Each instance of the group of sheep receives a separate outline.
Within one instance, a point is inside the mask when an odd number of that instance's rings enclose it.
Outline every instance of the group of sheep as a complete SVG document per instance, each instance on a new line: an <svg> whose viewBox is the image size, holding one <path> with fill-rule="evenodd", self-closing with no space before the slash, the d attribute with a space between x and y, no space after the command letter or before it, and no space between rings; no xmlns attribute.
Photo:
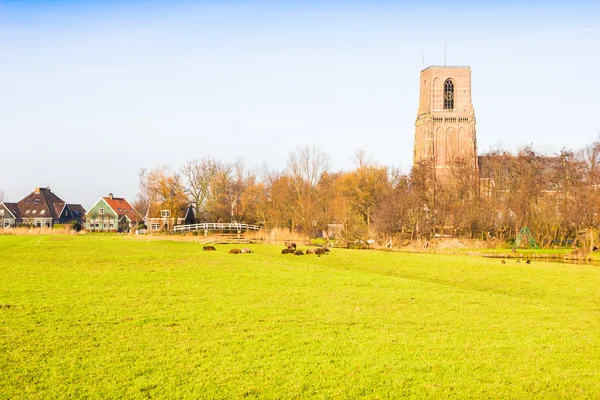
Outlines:
<svg viewBox="0 0 600 400"><path fill-rule="evenodd" d="M238 249L234 248L229 251L230 254L241 254L252 253L254 252L250 249L246 248ZM213 246L212 246L207 245L203 246L203 251L216 251L216 248Z"/></svg>
<svg viewBox="0 0 600 400"><path fill-rule="evenodd" d="M291 254L295 255L314 254L320 257L321 255L329 253L330 251L328 248L324 247L313 249L308 249L304 251L297 249L296 243L292 242L286 242L285 244L286 248L282 250L281 254ZM230 254L242 254L253 253L252 249L244 248L240 249L234 248L229 251ZM203 247L203 251L216 251L216 248L214 246L206 245Z"/></svg>
<svg viewBox="0 0 600 400"><path fill-rule="evenodd" d="M250 249L246 248L239 249L235 248L229 251L230 254L245 254L252 253L254 252Z"/></svg>
<svg viewBox="0 0 600 400"><path fill-rule="evenodd" d="M308 249L304 251L297 249L296 243L292 242L286 242L285 244L286 248L281 251L281 254L291 254L295 255L314 254L319 256L326 254L331 251L327 248L323 247L315 249Z"/></svg>

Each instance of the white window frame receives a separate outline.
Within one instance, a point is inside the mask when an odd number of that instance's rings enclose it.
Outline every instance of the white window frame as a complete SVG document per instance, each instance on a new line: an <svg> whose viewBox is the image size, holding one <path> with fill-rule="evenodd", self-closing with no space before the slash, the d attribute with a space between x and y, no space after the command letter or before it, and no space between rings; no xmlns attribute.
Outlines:
<svg viewBox="0 0 600 400"><path fill-rule="evenodd" d="M161 217L164 218L169 218L171 215L171 211L169 210L161 210Z"/></svg>
<svg viewBox="0 0 600 400"><path fill-rule="evenodd" d="M99 214L102 215L104 214L104 208L99 208Z"/></svg>
<svg viewBox="0 0 600 400"><path fill-rule="evenodd" d="M4 209L0 209L0 216L4 216Z"/></svg>
<svg viewBox="0 0 600 400"><path fill-rule="evenodd" d="M160 228L159 229L160 224L156 223L152 223L151 226L151 230L159 230Z"/></svg>

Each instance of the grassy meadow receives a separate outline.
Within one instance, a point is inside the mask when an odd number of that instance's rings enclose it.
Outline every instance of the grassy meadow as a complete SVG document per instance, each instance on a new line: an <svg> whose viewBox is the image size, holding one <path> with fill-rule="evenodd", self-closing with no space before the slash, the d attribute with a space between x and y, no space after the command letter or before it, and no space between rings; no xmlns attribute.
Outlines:
<svg viewBox="0 0 600 400"><path fill-rule="evenodd" d="M459 255L422 254L334 249L327 257L280 255L281 246L251 244L254 254L228 255L231 246L219 245L216 252L203 252L199 243L96 234L73 236L0 236L0 399L99 398L279 398L585 398L600 399L600 268L593 266L537 262L528 264Z"/></svg>

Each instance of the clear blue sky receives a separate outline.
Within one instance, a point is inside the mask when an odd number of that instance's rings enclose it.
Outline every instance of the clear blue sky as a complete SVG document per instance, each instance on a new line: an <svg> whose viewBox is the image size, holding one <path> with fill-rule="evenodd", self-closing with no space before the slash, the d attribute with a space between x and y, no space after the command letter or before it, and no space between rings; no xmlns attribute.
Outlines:
<svg viewBox="0 0 600 400"><path fill-rule="evenodd" d="M89 206L108 192L133 199L138 189L138 170L167 164L176 170L187 160L209 156L228 162L242 157L249 167L265 163L273 169L283 169L289 152L313 142L330 154L335 170L351 169L353 154L361 147L378 163L410 171L418 97L419 71L427 65L444 63L444 43L447 43L447 64L471 66L473 94L480 154L496 144L511 150L528 143L551 153L564 148L579 148L597 139L600 125L600 1L543 2L539 1L454 2L346 1L129 1L0 1L0 186L9 201L17 201L39 186L49 186L64 200Z"/></svg>

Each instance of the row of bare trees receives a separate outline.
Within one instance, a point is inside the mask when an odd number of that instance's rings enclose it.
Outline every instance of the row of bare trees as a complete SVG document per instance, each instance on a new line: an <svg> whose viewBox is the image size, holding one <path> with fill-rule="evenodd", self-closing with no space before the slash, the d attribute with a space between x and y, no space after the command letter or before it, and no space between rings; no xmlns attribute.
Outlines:
<svg viewBox="0 0 600 400"><path fill-rule="evenodd" d="M315 235L336 226L342 228L343 235L348 240L378 236L402 235L406 237L431 236L436 234L488 239L492 237L513 238L521 227L528 226L543 243L573 237L581 230L598 226L600 222L600 142L594 142L577 152L564 150L556 155L548 156L536 151L530 146L522 148L515 154L496 148L479 157L477 170L472 163L458 160L446 171L436 171L427 163L414 166L409 174L378 164L359 151L355 158L355 168L349 171L332 171L330 157L316 146L301 147L290 154L285 168L281 171L247 168L241 159L234 163L227 163L210 158L188 161L178 170L161 167L140 171L140 190L137 200L138 209L144 210L157 203L177 216L191 203L196 208L199 221L233 221L262 224L267 227L282 227Z"/></svg>

